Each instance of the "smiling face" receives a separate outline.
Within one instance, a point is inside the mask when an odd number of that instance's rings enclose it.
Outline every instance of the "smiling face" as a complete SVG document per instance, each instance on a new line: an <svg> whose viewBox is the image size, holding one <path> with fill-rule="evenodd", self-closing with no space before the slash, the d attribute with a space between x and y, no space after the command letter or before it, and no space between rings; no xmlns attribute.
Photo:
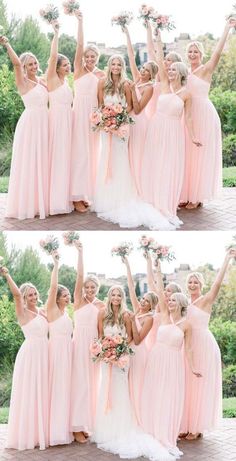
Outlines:
<svg viewBox="0 0 236 461"><path fill-rule="evenodd" d="M120 59L116 58L115 58L111 60L110 68L111 74L115 76L120 76L122 71L122 63Z"/></svg>
<svg viewBox="0 0 236 461"><path fill-rule="evenodd" d="M170 313L173 313L178 311L178 309L180 309L179 305L176 300L175 294L172 294L169 299L168 302L168 309Z"/></svg>
<svg viewBox="0 0 236 461"><path fill-rule="evenodd" d="M151 310L151 305L148 294L143 294L145 295L141 298L140 303L140 309L143 313L147 312Z"/></svg>
<svg viewBox="0 0 236 461"><path fill-rule="evenodd" d="M60 294L57 299L57 302L60 307L63 308L69 304L71 299L69 290L65 289L63 289L60 293Z"/></svg>
<svg viewBox="0 0 236 461"><path fill-rule="evenodd" d="M167 285L165 290L164 293L166 301L168 302L170 298L173 293L172 289L171 289L170 285Z"/></svg>
<svg viewBox="0 0 236 461"><path fill-rule="evenodd" d="M193 44L188 48L187 57L188 55L188 60L191 65L199 66L201 64L202 60L202 54L197 46Z"/></svg>
<svg viewBox="0 0 236 461"><path fill-rule="evenodd" d="M89 280L85 282L84 287L84 293L87 299L90 300L90 301L94 299L96 295L98 290L98 287L93 281L89 281Z"/></svg>
<svg viewBox="0 0 236 461"><path fill-rule="evenodd" d="M201 292L201 284L199 280L194 276L190 276L187 283L187 288L189 293L193 295L194 294L199 296Z"/></svg>
<svg viewBox="0 0 236 461"><path fill-rule="evenodd" d="M38 61L33 57L28 57L25 62L24 67L26 73L29 78L35 77L37 73L39 68Z"/></svg>
<svg viewBox="0 0 236 461"><path fill-rule="evenodd" d="M141 67L140 72L140 76L143 83L145 83L149 81L150 79L151 81L151 74L149 68L150 67L146 64L145 64Z"/></svg>
<svg viewBox="0 0 236 461"><path fill-rule="evenodd" d="M57 67L57 71L58 75L60 78L64 78L66 76L70 74L71 70L71 66L69 60L66 58L61 60L59 66Z"/></svg>
<svg viewBox="0 0 236 461"><path fill-rule="evenodd" d="M122 299L122 293L119 289L115 288L111 291L110 298L111 304L115 307L119 307L121 305Z"/></svg>
<svg viewBox="0 0 236 461"><path fill-rule="evenodd" d="M171 63L171 64L168 70L168 77L170 82L174 82L174 81L178 82L180 81L180 77L179 70L178 70L176 65L175 63Z"/></svg>
<svg viewBox="0 0 236 461"><path fill-rule="evenodd" d="M92 69L96 66L98 59L98 54L94 51L90 49L88 49L84 54L84 61L85 65L88 69Z"/></svg>
<svg viewBox="0 0 236 461"><path fill-rule="evenodd" d="M33 309L37 306L38 300L38 293L36 289L34 288L28 288L28 289L25 295L25 300L26 304L29 309Z"/></svg>

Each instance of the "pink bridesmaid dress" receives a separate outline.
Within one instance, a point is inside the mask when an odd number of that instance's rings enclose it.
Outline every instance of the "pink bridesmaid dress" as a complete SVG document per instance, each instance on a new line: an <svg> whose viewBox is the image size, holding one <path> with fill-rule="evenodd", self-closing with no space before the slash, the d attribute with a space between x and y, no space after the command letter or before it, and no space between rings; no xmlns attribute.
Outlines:
<svg viewBox="0 0 236 461"><path fill-rule="evenodd" d="M73 106L73 123L72 146L71 181L71 186L70 197L72 201L89 201L93 198L97 169L99 146L99 133L94 133L91 127L90 116L94 108L97 108L97 91L98 79L92 71L74 81L75 95Z"/></svg>
<svg viewBox="0 0 236 461"><path fill-rule="evenodd" d="M161 314L159 312L155 314L154 315L153 320L153 324L151 329L145 339L146 346L148 351L150 351L154 345L156 340L157 335L157 331L160 325L161 318Z"/></svg>
<svg viewBox="0 0 236 461"><path fill-rule="evenodd" d="M137 114L132 113L131 115L135 122L135 124L130 127L129 148L129 157L131 173L134 180L135 186L139 196L142 196L141 187L141 173L143 158L145 142L146 135L148 123L148 118L145 109L141 113ZM144 85L136 85L136 93L138 101L142 98L139 88ZM149 83L145 85L151 85Z"/></svg>
<svg viewBox="0 0 236 461"><path fill-rule="evenodd" d="M49 92L49 145L50 167L49 190L49 202L50 204L49 211L51 215L71 212L72 208L70 202L70 179L71 157L72 129L72 107L73 97L72 92L66 80L61 86L53 91Z"/></svg>
<svg viewBox="0 0 236 461"><path fill-rule="evenodd" d="M145 339L138 345L134 345L133 342L131 346L135 353L135 355L131 357L130 363L129 376L129 385L131 402L134 414L136 418L137 424L141 426L141 407L140 409L141 401L141 396L143 388L144 376L145 369L147 360L147 349ZM140 323L139 318L136 317L135 319L138 332L140 331L142 327Z"/></svg>
<svg viewBox="0 0 236 461"><path fill-rule="evenodd" d="M188 76L187 88L192 96L192 112L193 124L196 138L202 143L202 147L198 147L191 142L188 133L186 133L186 162L183 187L181 195L181 201L185 202L189 201L193 203L201 202L217 198L220 194L222 186L222 150L221 127L220 120L215 108L209 98L210 84L198 77L193 72Z"/></svg>
<svg viewBox="0 0 236 461"><path fill-rule="evenodd" d="M49 445L67 444L73 442L73 436L70 432L70 400L71 382L72 360L72 334L73 330L72 321L66 312L54 321L49 323Z"/></svg>
<svg viewBox="0 0 236 461"><path fill-rule="evenodd" d="M151 119L156 112L157 108L158 99L161 93L161 85L159 81L156 81L153 87L153 93L152 97L149 102L145 108L146 116L147 114L148 119Z"/></svg>
<svg viewBox="0 0 236 461"><path fill-rule="evenodd" d="M71 396L71 414L70 421L71 431L76 432L84 432L90 434L93 432L95 417L97 392L99 372L99 368L97 364L93 363L90 353L90 346L97 337L97 323L98 309L93 303L89 303L74 311L74 323L75 325L73 339L72 383Z"/></svg>
<svg viewBox="0 0 236 461"><path fill-rule="evenodd" d="M20 450L33 449L37 446L42 450L48 446L48 347L48 321L41 315L39 314L25 325L21 326L25 339L18 352L15 363L13 375L12 387L8 425L7 441L6 447Z"/></svg>
<svg viewBox="0 0 236 461"><path fill-rule="evenodd" d="M206 430L213 430L217 427L222 416L222 386L221 363L221 357L218 345L208 326L210 318L210 314L197 307L193 302L188 308L187 317L192 326L192 343L193 359L195 368L202 374L202 378L196 378L191 371L186 361L186 390L184 411L181 426L181 432L202 433Z"/></svg>
<svg viewBox="0 0 236 461"><path fill-rule="evenodd" d="M177 448L176 443L179 432L184 403L184 390L185 378L184 359L182 351L184 336L183 332L178 326L184 319L174 324L168 324L159 326L155 345L149 354L145 373L142 397L141 402L141 413L143 429L153 436L175 456L177 457L182 454Z"/></svg>
<svg viewBox="0 0 236 461"><path fill-rule="evenodd" d="M38 83L32 89L22 96L25 108L17 124L13 144L13 150L8 193L6 212L6 217L22 219L33 218L38 215L43 220L49 213L48 181L49 162L48 145L48 91L42 84Z"/></svg>
<svg viewBox="0 0 236 461"><path fill-rule="evenodd" d="M184 103L178 94L181 90L175 93L162 94L159 96L156 113L149 122L146 138L141 179L141 183L143 199L150 203L164 214L174 225L179 226L182 222L177 218L176 212L179 201L183 180L184 173L185 151L184 130L181 121L184 107Z"/></svg>

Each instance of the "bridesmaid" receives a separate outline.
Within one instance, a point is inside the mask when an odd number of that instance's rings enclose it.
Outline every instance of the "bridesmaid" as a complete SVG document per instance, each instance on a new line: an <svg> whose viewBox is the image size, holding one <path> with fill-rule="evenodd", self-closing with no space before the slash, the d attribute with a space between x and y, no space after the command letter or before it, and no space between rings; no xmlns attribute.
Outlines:
<svg viewBox="0 0 236 461"><path fill-rule="evenodd" d="M16 85L24 104L25 108L17 124L13 144L13 150L8 194L6 212L6 217L22 219L33 218L38 215L40 219L44 219L48 214L49 209L48 198L48 171L49 167L48 150L48 92L42 80L37 77L39 66L37 59L32 53L27 52L18 57L10 45L6 37L0 36L0 44L6 47L7 52L14 68Z"/></svg>
<svg viewBox="0 0 236 461"><path fill-rule="evenodd" d="M131 356L129 375L129 381L130 395L133 408L137 422L141 427L141 422L140 405L144 379L144 372L147 360L147 352L146 341L144 341L147 337L153 325L153 314L158 301L158 298L156 294L152 292L145 293L140 302L137 298L128 259L125 256L122 260L127 268L127 279L131 303L133 308L134 312L129 314L131 320L132 334L135 346L131 345L136 354L132 358Z"/></svg>
<svg viewBox="0 0 236 461"><path fill-rule="evenodd" d="M184 412L181 427L181 436L185 435L187 440L193 440L197 438L205 431L210 431L215 429L219 423L222 413L222 389L221 360L220 351L215 339L208 327L213 305L216 299L225 275L228 266L231 259L236 257L236 249L230 249L225 256L224 262L211 288L206 294L202 295L202 290L204 282L202 275L199 273L193 273L188 276L187 281L187 287L191 298L191 302L187 312L187 318L192 326L192 347L195 366L201 370L203 376L201 380L196 380L186 364L186 392Z"/></svg>
<svg viewBox="0 0 236 461"><path fill-rule="evenodd" d="M129 148L129 156L131 172L133 177L138 194L142 196L140 181L145 141L148 123L148 118L146 112L149 103L153 95L153 84L158 71L158 66L152 61L145 63L139 72L136 63L134 53L128 29L126 26L122 28L126 36L127 42L127 48L131 71L134 83L130 83L133 109L135 115L131 114L136 124L130 127Z"/></svg>
<svg viewBox="0 0 236 461"><path fill-rule="evenodd" d="M53 255L54 266L52 271L50 288L46 304L48 323L49 321L49 445L67 444L73 442L73 437L69 430L71 377L72 363L72 337L73 327L71 319L66 311L66 307L70 301L70 294L67 288L58 284L58 270L59 260Z"/></svg>
<svg viewBox="0 0 236 461"><path fill-rule="evenodd" d="M155 114L158 100L161 92L161 86L160 81L158 73L156 77L156 82L154 86L153 96L152 96L151 100L146 109L146 112L149 119ZM151 26L150 21L146 21L147 39L147 43L148 59L157 62L157 56L156 43L153 39ZM182 62L182 57L176 52L172 51L165 56L164 63L167 73L172 63L177 62Z"/></svg>
<svg viewBox="0 0 236 461"><path fill-rule="evenodd" d="M37 446L42 450L48 446L48 337L48 323L45 314L37 306L39 295L35 286L30 283L25 283L18 288L5 267L0 268L0 274L5 277L14 299L16 316L19 324L25 337L25 339L18 352L16 357L13 375L6 447L20 450L33 449Z"/></svg>
<svg viewBox="0 0 236 461"><path fill-rule="evenodd" d="M143 392L141 402L141 413L144 430L152 435L157 439L168 449L171 454L178 457L181 453L177 448L176 443L179 431L184 403L184 357L182 351L183 343L185 343L186 354L189 362L192 373L198 377L202 376L195 370L191 350L191 325L186 319L185 313L187 308L188 302L186 297L181 293L172 294L169 300L167 307L164 295L164 289L163 284L157 287L158 291L161 319L156 338L156 342L148 358L144 381Z"/></svg>
<svg viewBox="0 0 236 461"><path fill-rule="evenodd" d="M77 12L76 16L78 20L78 31L77 46L74 64L74 77L75 97L73 107L73 125L72 148L71 181L71 199L74 203L75 209L80 212L84 212L88 209L89 202L93 197L97 168L99 148L99 134L93 132L91 128L90 117L92 111L97 105L97 87L99 79L105 75L103 71L99 70L96 66L99 58L99 51L94 45L90 45L84 48L83 24L83 17L81 12Z"/></svg>
<svg viewBox="0 0 236 461"><path fill-rule="evenodd" d="M50 167L49 190L49 211L51 215L58 214L68 213L72 211L69 201L70 170L71 162L72 120L72 109L73 95L66 78L70 71L70 63L66 56L58 54L58 44L59 24L53 24L54 34L51 46L51 51L47 73L47 81L49 93L49 145Z"/></svg>
<svg viewBox="0 0 236 461"><path fill-rule="evenodd" d="M163 51L159 32L158 41L158 51L157 60L159 67L159 73L161 84L161 95L159 96L157 110L155 115L150 122L147 134L144 155L144 159L141 182L144 199L161 211L174 225L179 226L182 222L177 218L176 212L179 201L183 179L184 171L185 149L184 130L181 120L184 110L186 123L193 143L200 147L200 142L195 138L191 116L191 95L186 89L185 84L187 76L187 69L185 65L179 62L172 64L167 74L164 65L163 58Z"/></svg>
<svg viewBox="0 0 236 461"><path fill-rule="evenodd" d="M192 42L187 46L188 59L190 63L191 69L188 79L187 87L192 96L192 115L197 137L201 138L203 146L199 150L191 141L187 134L186 147L186 163L184 181L181 196L181 201L186 204L186 209L194 209L201 205L203 201L213 199L217 197L221 191L222 185L222 147L220 119L213 105L208 96L212 77L218 63L230 30L236 26L236 19L231 18L226 23L223 34L216 47L210 59L205 64L201 63L204 56L204 52L202 44L198 42Z"/></svg>
<svg viewBox="0 0 236 461"><path fill-rule="evenodd" d="M80 443L85 443L88 437L93 431L96 406L96 393L98 382L98 375L99 369L97 365L92 362L90 354L90 346L97 335L97 324L98 312L104 305L96 296L99 290L99 282L97 278L93 276L89 276L84 279L83 256L83 248L79 241L74 243L78 251L78 260L77 277L74 295L74 321L75 327L73 337L73 351L72 374L71 405L71 429L74 433L76 441Z"/></svg>

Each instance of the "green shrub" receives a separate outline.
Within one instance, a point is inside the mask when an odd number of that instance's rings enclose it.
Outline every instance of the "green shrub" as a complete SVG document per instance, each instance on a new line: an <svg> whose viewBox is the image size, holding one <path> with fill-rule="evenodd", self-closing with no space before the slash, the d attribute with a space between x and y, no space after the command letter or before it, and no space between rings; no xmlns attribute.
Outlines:
<svg viewBox="0 0 236 461"><path fill-rule="evenodd" d="M223 401L223 417L226 418L235 418L236 416L236 398L224 398Z"/></svg>
<svg viewBox="0 0 236 461"><path fill-rule="evenodd" d="M224 368L223 371L223 397L236 397L236 365L228 365L230 366Z"/></svg>
<svg viewBox="0 0 236 461"><path fill-rule="evenodd" d="M14 75L12 71L10 71L7 65L3 65L0 71L0 127L0 134L2 135L3 131L7 129L9 133L13 134L17 122L23 110L23 104L19 95L16 88L15 84Z"/></svg>
<svg viewBox="0 0 236 461"><path fill-rule="evenodd" d="M210 329L215 337L221 351L222 361L224 365L236 365L236 322L227 321L223 322L221 318L215 318L210 324Z"/></svg>
<svg viewBox="0 0 236 461"><path fill-rule="evenodd" d="M231 134L229 135L224 137L223 140L223 166L225 167L236 166L236 134ZM235 128L236 126L236 119L235 121Z"/></svg>
<svg viewBox="0 0 236 461"><path fill-rule="evenodd" d="M222 127L223 134L236 134L236 91L232 91L230 90L224 91L219 87L213 89L210 93L210 98L216 108L220 118Z"/></svg>
<svg viewBox="0 0 236 461"><path fill-rule="evenodd" d="M4 407L0 408L0 424L6 424L8 423L8 419L9 409L8 407Z"/></svg>

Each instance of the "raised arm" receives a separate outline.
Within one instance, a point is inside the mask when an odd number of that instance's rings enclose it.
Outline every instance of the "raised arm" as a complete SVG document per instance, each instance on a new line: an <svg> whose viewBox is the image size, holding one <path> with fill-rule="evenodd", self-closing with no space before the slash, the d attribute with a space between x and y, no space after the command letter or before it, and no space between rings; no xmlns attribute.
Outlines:
<svg viewBox="0 0 236 461"><path fill-rule="evenodd" d="M219 61L226 42L229 32L231 28L236 27L236 19L234 18L229 18L226 23L225 26L223 33L214 50L211 57L207 63L205 65L205 69L211 76L214 71Z"/></svg>
<svg viewBox="0 0 236 461"><path fill-rule="evenodd" d="M203 300L203 307L205 307L210 314L212 307L212 306L218 294L224 278L227 269L231 258L236 258L236 250L235 248L231 248L231 249L227 251L224 261L212 285L210 290L204 295Z"/></svg>
<svg viewBox="0 0 236 461"><path fill-rule="evenodd" d="M5 267L1 267L0 270L0 275L2 275L6 280L8 284L10 290L13 296L15 304L15 310L17 318L19 322L23 320L24 318L24 305L22 295L19 289L14 281L10 275L7 268Z"/></svg>
<svg viewBox="0 0 236 461"><path fill-rule="evenodd" d="M145 256L147 263L147 275L148 289L157 293L157 287L155 281L153 270L152 261L151 256L149 252L146 252Z"/></svg>
<svg viewBox="0 0 236 461"><path fill-rule="evenodd" d="M135 59L135 54L132 45L128 28L126 27L128 26L124 26L122 29L124 32L126 36L127 44L127 50L130 66L132 75L134 82L137 82L139 80L140 76L139 70L138 70Z"/></svg>
<svg viewBox="0 0 236 461"><path fill-rule="evenodd" d="M50 57L49 60L47 73L48 87L49 91L53 89L51 86L52 80L57 79L58 79L57 72L56 73L58 54L58 50L59 30L59 24L56 23L52 25L52 26L54 30L54 34L51 45Z"/></svg>
<svg viewBox="0 0 236 461"><path fill-rule="evenodd" d="M127 257L123 257L122 260L124 263L126 267L127 271L127 280L130 297L131 303L135 313L136 313L139 311L140 305L137 296L136 297L134 282L132 276L129 262Z"/></svg>
<svg viewBox="0 0 236 461"><path fill-rule="evenodd" d="M51 281L48 296L46 303L47 314L50 318L50 315L57 305L56 306L56 301L58 285L58 278L59 264L59 260L54 256L52 256L54 265L53 268L51 275Z"/></svg>
<svg viewBox="0 0 236 461"><path fill-rule="evenodd" d="M151 25L149 21L146 21L147 39L147 44L148 60L152 60L155 62L157 62L157 56L153 39L152 30Z"/></svg>
<svg viewBox="0 0 236 461"><path fill-rule="evenodd" d="M74 62L74 80L78 79L79 76L83 66L83 61L84 43L83 22L83 18L82 14L79 10L78 12L74 13L78 20L77 42L77 44Z"/></svg>
<svg viewBox="0 0 236 461"><path fill-rule="evenodd" d="M25 91L26 85L24 73L23 68L21 62L19 58L11 46L6 36L0 36L0 44L6 48L9 57L12 63L14 70L16 85L18 89L21 93Z"/></svg>
<svg viewBox="0 0 236 461"><path fill-rule="evenodd" d="M155 283L156 288L155 292L157 293L158 297L158 306L160 310L161 314L166 314L168 313L168 309L167 307L165 298L164 293L164 285L161 271L161 267L160 260L158 260L156 272Z"/></svg>
<svg viewBox="0 0 236 461"><path fill-rule="evenodd" d="M164 64L164 59L163 44L161 40L161 34L159 30L158 33L156 40L157 50L155 62L156 61L158 65L158 73L162 86L167 86L168 84L168 78L166 70Z"/></svg>
<svg viewBox="0 0 236 461"><path fill-rule="evenodd" d="M82 292L84 279L84 275L83 254L83 248L81 242L77 241L74 241L74 246L77 248L78 252L77 273L76 281L75 285L74 294L74 308L75 310L79 308L82 298Z"/></svg>

